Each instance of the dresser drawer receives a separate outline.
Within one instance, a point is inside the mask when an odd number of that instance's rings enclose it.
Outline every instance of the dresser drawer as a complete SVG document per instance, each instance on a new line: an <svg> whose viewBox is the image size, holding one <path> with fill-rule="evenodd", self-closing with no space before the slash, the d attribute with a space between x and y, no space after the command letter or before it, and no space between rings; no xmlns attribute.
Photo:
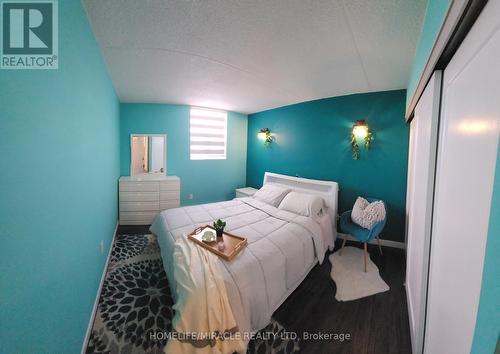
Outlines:
<svg viewBox="0 0 500 354"><path fill-rule="evenodd" d="M180 182L178 181L169 181L167 182L161 182L159 183L159 187L160 191L179 191L180 189Z"/></svg>
<svg viewBox="0 0 500 354"><path fill-rule="evenodd" d="M162 211L167 209L178 208L180 205L180 201L178 200L174 200L170 201L164 201L160 202L160 211Z"/></svg>
<svg viewBox="0 0 500 354"><path fill-rule="evenodd" d="M120 202L158 202L159 200L159 193L157 192L120 192L119 198L120 197Z"/></svg>
<svg viewBox="0 0 500 354"><path fill-rule="evenodd" d="M119 207L120 205L120 212L139 211L158 211L159 209L159 204L157 201L151 202L125 202L121 201Z"/></svg>
<svg viewBox="0 0 500 354"><path fill-rule="evenodd" d="M158 192L159 190L159 183L157 182L137 182L121 181L119 185L119 188L120 192Z"/></svg>
<svg viewBox="0 0 500 354"><path fill-rule="evenodd" d="M132 224L141 225L150 225L155 217L158 213L157 211L153 211L151 212L120 212L120 224L123 225L134 225Z"/></svg>
<svg viewBox="0 0 500 354"><path fill-rule="evenodd" d="M160 194L160 201L165 201L178 200L180 199L180 195L179 191L161 191Z"/></svg>

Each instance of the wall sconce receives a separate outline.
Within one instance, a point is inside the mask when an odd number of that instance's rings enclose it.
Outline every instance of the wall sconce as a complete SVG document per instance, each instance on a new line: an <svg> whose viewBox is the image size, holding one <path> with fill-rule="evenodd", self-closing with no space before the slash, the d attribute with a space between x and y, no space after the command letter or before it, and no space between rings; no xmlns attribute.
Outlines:
<svg viewBox="0 0 500 354"><path fill-rule="evenodd" d="M365 120L357 120L352 129L351 137L352 157L355 160L359 160L360 156L359 146L357 142L358 139L363 139L365 148L369 149L371 144L373 141L373 136Z"/></svg>
<svg viewBox="0 0 500 354"><path fill-rule="evenodd" d="M265 141L265 145L269 145L274 139L274 137L272 136L270 131L269 128L263 128L259 130L258 137L260 140L264 140Z"/></svg>

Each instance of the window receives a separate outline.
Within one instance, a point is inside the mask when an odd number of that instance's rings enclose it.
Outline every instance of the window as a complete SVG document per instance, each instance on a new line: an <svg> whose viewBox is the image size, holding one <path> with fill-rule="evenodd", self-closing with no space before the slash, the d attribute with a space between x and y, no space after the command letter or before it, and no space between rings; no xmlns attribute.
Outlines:
<svg viewBox="0 0 500 354"><path fill-rule="evenodd" d="M227 124L227 112L195 107L191 107L190 114L190 160L226 159Z"/></svg>

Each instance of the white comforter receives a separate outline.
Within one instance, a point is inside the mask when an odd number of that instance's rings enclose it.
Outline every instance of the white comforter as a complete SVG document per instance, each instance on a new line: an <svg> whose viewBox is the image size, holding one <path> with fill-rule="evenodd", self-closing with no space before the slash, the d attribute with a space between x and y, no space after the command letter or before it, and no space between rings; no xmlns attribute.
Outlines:
<svg viewBox="0 0 500 354"><path fill-rule="evenodd" d="M195 227L212 223L216 219L222 219L227 222L226 231L248 238L248 246L230 263L219 258L220 273L223 277L231 307L238 326L242 333L260 330L269 323L273 312L277 309L290 293L294 291L317 261L322 262L328 246L322 236L318 222L308 217L301 216L281 210L252 198L241 198L230 201L170 209L159 214L154 221L150 230L158 236L164 265L173 294L176 294L174 278L173 252L176 234L188 235Z"/></svg>
<svg viewBox="0 0 500 354"><path fill-rule="evenodd" d="M235 337L238 329L227 294L224 279L220 276L217 256L192 242L182 235L178 235L176 240L175 249L173 254L176 264L174 272L177 285L178 299L174 306L176 313L173 319L173 330L183 336L175 336L170 339L164 349L165 354L217 354L246 353L246 345L242 337Z"/></svg>

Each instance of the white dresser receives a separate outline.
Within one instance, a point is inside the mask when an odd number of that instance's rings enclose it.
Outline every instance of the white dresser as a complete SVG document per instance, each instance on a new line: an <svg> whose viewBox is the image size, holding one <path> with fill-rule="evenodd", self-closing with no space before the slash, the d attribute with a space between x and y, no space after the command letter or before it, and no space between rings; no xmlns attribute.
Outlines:
<svg viewBox="0 0 500 354"><path fill-rule="evenodd" d="M119 178L119 221L120 225L147 225L151 224L155 216L161 211L166 209L175 208L180 206L180 179L176 176L166 176L150 178L131 177L127 176Z"/></svg>

